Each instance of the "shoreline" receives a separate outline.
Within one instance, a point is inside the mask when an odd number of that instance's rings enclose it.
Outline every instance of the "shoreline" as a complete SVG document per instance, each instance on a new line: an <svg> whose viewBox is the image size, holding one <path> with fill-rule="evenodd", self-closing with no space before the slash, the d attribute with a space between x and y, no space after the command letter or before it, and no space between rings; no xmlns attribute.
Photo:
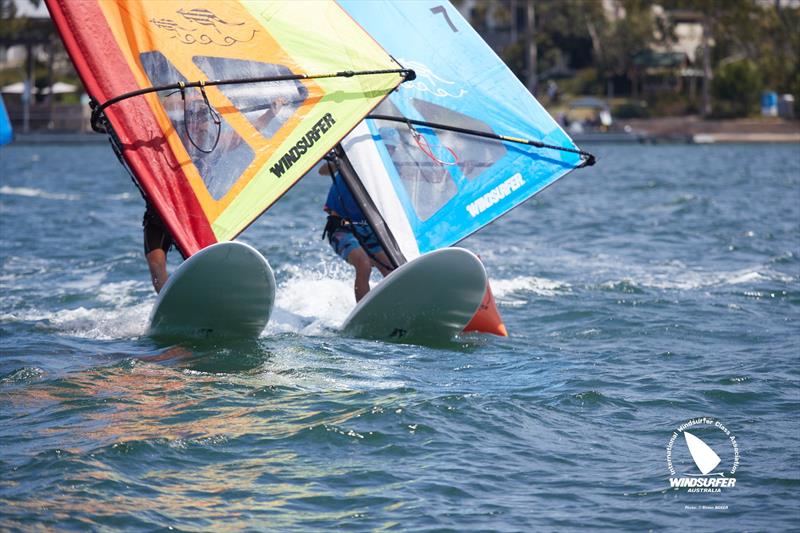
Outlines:
<svg viewBox="0 0 800 533"><path fill-rule="evenodd" d="M575 142L641 142L648 143L671 142L697 144L726 143L800 143L800 120L790 120L774 117L717 120L703 119L697 116L628 119L617 119L613 130L607 132L593 131L570 135ZM66 143L72 144L107 142L107 136L93 132L33 131L28 133L15 133L12 143L21 144Z"/></svg>
<svg viewBox="0 0 800 533"><path fill-rule="evenodd" d="M700 118L696 115L686 117L671 117L618 120L622 127L644 137L643 141L664 142L687 142L701 144L720 142L737 143L800 143L800 121L771 117L717 120Z"/></svg>

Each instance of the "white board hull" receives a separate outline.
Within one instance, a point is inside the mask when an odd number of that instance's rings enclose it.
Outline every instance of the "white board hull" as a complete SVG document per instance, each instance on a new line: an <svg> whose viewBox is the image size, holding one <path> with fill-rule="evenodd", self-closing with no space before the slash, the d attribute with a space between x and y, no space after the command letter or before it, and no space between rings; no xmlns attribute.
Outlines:
<svg viewBox="0 0 800 533"><path fill-rule="evenodd" d="M205 338L228 337L249 338L256 337L262 332L270 317L275 299L275 281L273 272L267 261L255 248L236 240L212 245L198 252L182 263L170 277L162 289L150 315L148 334L155 337L174 337Z"/></svg>
<svg viewBox="0 0 800 533"><path fill-rule="evenodd" d="M448 341L463 330L477 310L483 299L487 282L485 270L477 256L463 248L446 248L425 254L403 265L374 287L357 305L342 325L342 332L355 337L420 344Z"/></svg>

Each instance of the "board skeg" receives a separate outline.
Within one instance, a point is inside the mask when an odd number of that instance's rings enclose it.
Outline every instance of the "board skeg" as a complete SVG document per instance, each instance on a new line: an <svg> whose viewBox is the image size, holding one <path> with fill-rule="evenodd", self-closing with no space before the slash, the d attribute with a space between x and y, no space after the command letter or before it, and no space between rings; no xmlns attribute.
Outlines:
<svg viewBox="0 0 800 533"><path fill-rule="evenodd" d="M182 263L169 278L160 292L149 319L148 335L156 337L205 338L229 337L240 338L255 338L263 331L272 312L275 298L275 279L272 269L263 255L250 245L235 240L211 245L198 252Z"/></svg>
<svg viewBox="0 0 800 533"><path fill-rule="evenodd" d="M473 253L461 248L444 248L423 255L401 266L374 287L357 305L343 323L341 329L344 334L356 337L417 344L444 342L450 341L468 324L483 300L487 283L486 272L481 262Z"/></svg>

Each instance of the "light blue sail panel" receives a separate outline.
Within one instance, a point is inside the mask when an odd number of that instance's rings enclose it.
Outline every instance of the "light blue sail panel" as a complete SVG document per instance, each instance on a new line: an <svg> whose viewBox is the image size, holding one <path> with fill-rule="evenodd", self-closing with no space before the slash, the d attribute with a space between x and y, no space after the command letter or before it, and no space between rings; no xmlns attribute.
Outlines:
<svg viewBox="0 0 800 533"><path fill-rule="evenodd" d="M13 137L12 127L1 95L0 96L0 145L8 144L12 141Z"/></svg>
<svg viewBox="0 0 800 533"><path fill-rule="evenodd" d="M530 140L575 149L575 144L451 4L440 0L404 2L345 0L339 4L401 64L416 71L417 79L400 86L373 114L407 118ZM421 139L416 139L408 125L392 120L367 120L369 132L407 219L421 253L455 244L540 191L582 163L579 154L481 138L460 133L417 126ZM370 180L378 170L353 161L361 181ZM384 214L392 233L401 231L388 214ZM344 145L351 160L363 157L356 151L351 153Z"/></svg>

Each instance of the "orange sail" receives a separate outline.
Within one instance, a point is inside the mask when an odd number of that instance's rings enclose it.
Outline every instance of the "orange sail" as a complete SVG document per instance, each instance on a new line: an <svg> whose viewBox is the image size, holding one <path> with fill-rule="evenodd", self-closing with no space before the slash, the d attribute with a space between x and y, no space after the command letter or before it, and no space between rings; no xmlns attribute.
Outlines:
<svg viewBox="0 0 800 533"><path fill-rule="evenodd" d="M185 257L213 243L233 239L295 183L395 87L404 80L397 62L336 3L310 0L305 2L237 0L218 1L148 0L47 0L48 8L96 110L102 110L102 128L109 133L116 150L146 198L158 211ZM173 90L147 91L171 85ZM343 75L354 71L371 75Z"/></svg>

